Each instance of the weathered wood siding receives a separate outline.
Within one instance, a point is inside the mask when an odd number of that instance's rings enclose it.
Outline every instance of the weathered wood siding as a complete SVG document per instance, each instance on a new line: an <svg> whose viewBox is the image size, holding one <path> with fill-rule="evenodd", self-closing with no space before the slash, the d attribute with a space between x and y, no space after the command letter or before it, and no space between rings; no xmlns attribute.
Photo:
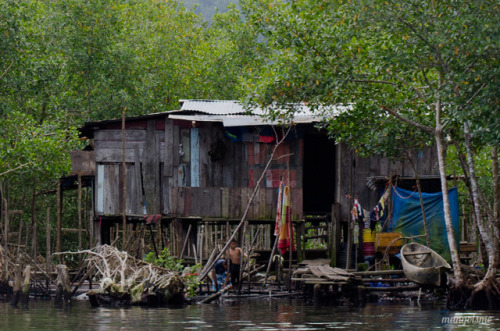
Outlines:
<svg viewBox="0 0 500 331"><path fill-rule="evenodd" d="M198 123L193 127L191 121L174 121L167 118L127 121L125 152L127 168L127 195L126 210L128 214L162 214L183 217L190 216L237 219L241 217L270 157L274 143L260 143L251 129L244 140L232 142L226 135L226 129L218 123ZM337 175L335 202L340 205L340 217L344 220L348 219L352 199L357 198L365 209L373 209L381 193L370 190L365 183L368 176L414 176L414 170L409 162L393 162L386 158L361 158L343 145L337 145L337 164L330 170ZM276 206L277 189L282 178L290 181L294 218L303 217L303 190L304 140L301 136L285 141L277 150L270 168L265 173L248 212L248 219L274 219ZM94 134L95 159L97 164L96 211L98 215L120 215L122 211L122 132L116 126L98 130ZM428 148L415 157L413 161L421 175L437 174L435 148ZM214 158L214 150L219 152Z"/></svg>
<svg viewBox="0 0 500 331"><path fill-rule="evenodd" d="M410 162L408 161L401 162L397 161L392 161L387 158L380 157L362 158L344 145L342 144L337 147L340 149L340 182L338 185L340 191L338 196L340 205L340 214L342 220L348 219L352 205L352 199L357 198L364 209L370 210L377 205L381 192L377 192L370 189L366 184L367 177L374 176L390 176L394 175L405 176L415 176L415 172ZM436 148L425 148L422 152L415 156L412 161L420 175L438 175Z"/></svg>
<svg viewBox="0 0 500 331"><path fill-rule="evenodd" d="M125 158L127 166L127 213L139 215L161 213L176 216L192 216L222 218L240 218L243 213L270 156L274 144L270 144L248 141L233 142L225 136L225 129L219 124L206 123L193 129L189 122L179 122L166 119L147 120L144 125L135 125L125 131ZM248 213L248 219L273 219L276 210L277 188L281 178L290 179L292 191L292 204L295 217L302 217L302 167L301 158L303 145L300 140L289 140L279 147L275 155L275 160L265 174ZM119 215L122 211L121 199L122 195L122 135L120 129L102 129L94 133L94 144L96 159L98 166L98 188L96 196L97 215ZM224 151L219 158L212 159L209 152L222 144Z"/></svg>

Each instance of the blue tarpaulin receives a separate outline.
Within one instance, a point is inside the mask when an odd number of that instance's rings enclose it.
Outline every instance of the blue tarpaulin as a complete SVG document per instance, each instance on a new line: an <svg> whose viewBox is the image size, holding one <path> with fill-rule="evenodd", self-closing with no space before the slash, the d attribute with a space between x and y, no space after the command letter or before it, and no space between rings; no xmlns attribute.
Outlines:
<svg viewBox="0 0 500 331"><path fill-rule="evenodd" d="M398 188L394 188L391 195L392 207L392 221L390 221L387 232L401 232L404 237L420 235L424 235L425 231L418 192L414 192ZM422 193L429 236L430 247L434 250L450 263L451 261L450 252L448 242L444 217L443 202L442 192L436 193ZM459 213L457 188L453 188L449 190L449 195L452 223L455 237L457 242L459 242ZM426 245L425 237L415 239L416 242Z"/></svg>

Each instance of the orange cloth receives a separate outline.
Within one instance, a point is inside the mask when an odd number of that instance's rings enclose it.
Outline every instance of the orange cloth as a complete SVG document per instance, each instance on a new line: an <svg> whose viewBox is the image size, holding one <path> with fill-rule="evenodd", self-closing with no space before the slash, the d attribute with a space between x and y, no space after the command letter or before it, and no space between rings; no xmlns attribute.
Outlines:
<svg viewBox="0 0 500 331"><path fill-rule="evenodd" d="M284 186L282 197L281 219L279 237L278 247L280 250L282 255L289 251L290 247L292 247L292 250L295 250L294 246L293 237L293 227L291 223L290 197L290 186Z"/></svg>

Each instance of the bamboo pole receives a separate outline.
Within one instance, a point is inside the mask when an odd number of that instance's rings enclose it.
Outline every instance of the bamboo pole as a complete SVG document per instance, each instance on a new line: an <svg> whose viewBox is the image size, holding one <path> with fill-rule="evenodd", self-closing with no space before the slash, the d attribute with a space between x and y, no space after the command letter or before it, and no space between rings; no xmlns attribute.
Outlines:
<svg viewBox="0 0 500 331"><path fill-rule="evenodd" d="M122 113L122 183L123 187L122 188L123 191L122 200L122 250L125 251L127 247L127 226L126 213L127 191L127 180L126 168L125 145L125 128L126 106Z"/></svg>
<svg viewBox="0 0 500 331"><path fill-rule="evenodd" d="M50 241L51 243L50 224L50 207L47 207L46 222L46 269L48 273L50 270L51 262L50 264L51 256L51 246ZM47 279L46 282L46 286L48 289L49 285L49 279Z"/></svg>
<svg viewBox="0 0 500 331"><path fill-rule="evenodd" d="M0 191L0 197L2 197L3 201L0 201L0 203L4 202L4 241L3 239L5 249L7 250L8 248L8 238L9 218L9 212L8 214L9 207L7 198L3 198L3 193L2 195Z"/></svg>
<svg viewBox="0 0 500 331"><path fill-rule="evenodd" d="M35 218L36 210L36 182L33 182L32 199L31 209L32 233L32 254L35 259L36 259L37 253L37 237L36 216Z"/></svg>
<svg viewBox="0 0 500 331"><path fill-rule="evenodd" d="M81 176L82 175L78 174L78 250L81 251L82 249L82 214L81 216L82 210L81 202L82 198L82 181ZM81 255L79 255L79 259L81 263Z"/></svg>
<svg viewBox="0 0 500 331"><path fill-rule="evenodd" d="M273 257L275 252L278 245L279 240L279 236L277 236L276 235L275 240L271 253L267 267L264 281L263 286L264 287L266 286L268 277L270 270L272 262Z"/></svg>
<svg viewBox="0 0 500 331"><path fill-rule="evenodd" d="M61 252L61 239L62 217L62 194L61 183L62 182L58 181L57 188L57 215L56 236L56 252ZM58 255L58 260L60 264L62 261L62 255Z"/></svg>
<svg viewBox="0 0 500 331"><path fill-rule="evenodd" d="M153 244L153 249L154 247L155 254L158 259L159 255L156 244L154 235L152 229L152 225L147 225L149 229L151 239Z"/></svg>
<svg viewBox="0 0 500 331"><path fill-rule="evenodd" d="M17 250L17 256L19 256L20 252L21 243L22 235L23 226L23 222L21 219L20 221L18 233Z"/></svg>
<svg viewBox="0 0 500 331"><path fill-rule="evenodd" d="M186 248L189 237L191 230L192 224L189 224L186 235L184 239L183 246L181 251L179 255L179 259L182 259Z"/></svg>

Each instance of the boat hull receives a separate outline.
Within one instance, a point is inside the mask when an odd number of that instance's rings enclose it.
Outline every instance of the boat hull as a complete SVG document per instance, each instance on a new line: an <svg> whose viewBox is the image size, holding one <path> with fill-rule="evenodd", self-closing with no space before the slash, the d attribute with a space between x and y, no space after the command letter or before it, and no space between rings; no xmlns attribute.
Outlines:
<svg viewBox="0 0 500 331"><path fill-rule="evenodd" d="M451 268L447 261L434 251L426 246L415 243L411 243L402 247L401 252L401 257L403 269L406 277L413 282L423 285L436 286L444 286L446 281L446 276L445 272Z"/></svg>

